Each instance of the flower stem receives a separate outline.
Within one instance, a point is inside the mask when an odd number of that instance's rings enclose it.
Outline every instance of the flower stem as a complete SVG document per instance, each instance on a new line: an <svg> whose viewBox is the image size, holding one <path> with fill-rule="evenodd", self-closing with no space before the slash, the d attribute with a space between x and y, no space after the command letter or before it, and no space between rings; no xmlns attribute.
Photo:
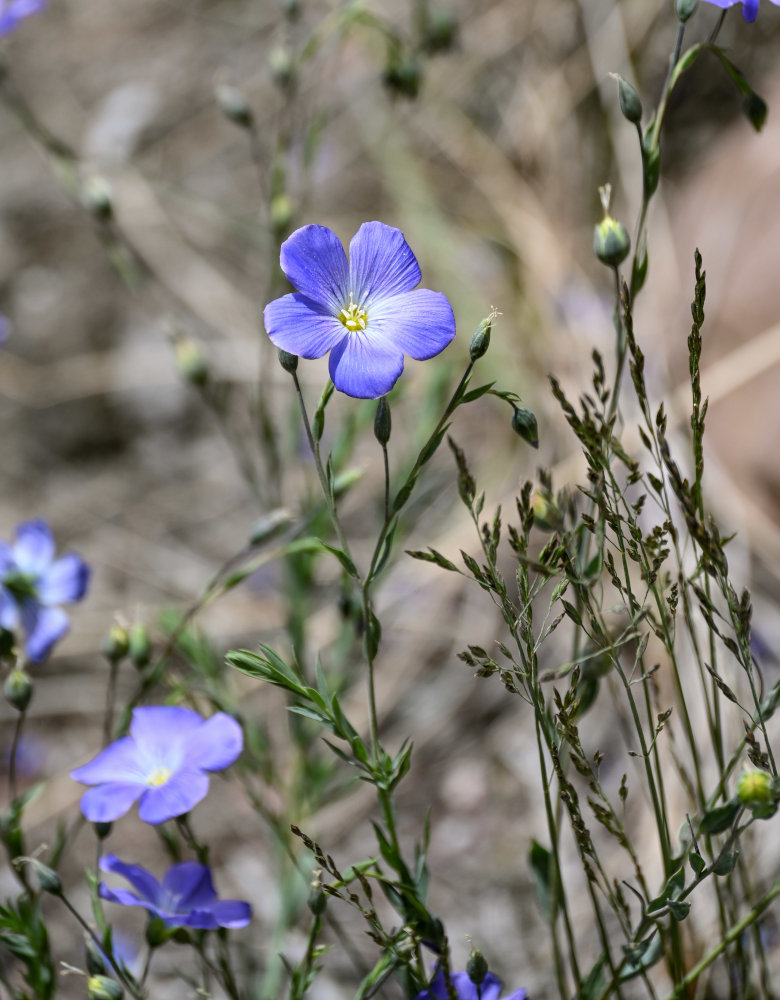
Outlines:
<svg viewBox="0 0 780 1000"><path fill-rule="evenodd" d="M22 731L26 715L26 711L23 710L18 713L11 746L9 760L9 791L10 801L15 802L17 795L16 760Z"/></svg>

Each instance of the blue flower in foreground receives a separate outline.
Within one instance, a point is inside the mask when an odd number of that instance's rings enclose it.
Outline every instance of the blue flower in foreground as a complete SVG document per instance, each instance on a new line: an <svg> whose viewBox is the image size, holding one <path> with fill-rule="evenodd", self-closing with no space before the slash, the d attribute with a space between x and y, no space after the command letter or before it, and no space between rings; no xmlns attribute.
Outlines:
<svg viewBox="0 0 780 1000"><path fill-rule="evenodd" d="M239 900L219 900L213 886L210 868L192 861L171 865L160 883L151 873L137 865L124 863L114 855L105 855L100 862L101 871L119 874L129 882L136 891L110 888L101 882L99 886L99 894L103 899L123 905L144 907L152 916L159 917L170 927L190 927L198 929L237 928L246 926L251 920L252 912L249 903Z"/></svg>
<svg viewBox="0 0 780 1000"><path fill-rule="evenodd" d="M297 291L270 302L264 310L265 329L274 345L291 354L310 359L330 353L329 372L336 389L357 398L378 398L389 392L403 371L404 353L417 360L426 360L441 352L455 336L455 322L451 306L444 294L416 287L422 277L419 266L401 231L376 221L363 224L350 242L349 261L337 236L325 226L309 225L297 230L281 245L281 268Z"/></svg>
<svg viewBox="0 0 780 1000"><path fill-rule="evenodd" d="M458 1000L499 1000L499 995L501 991L501 984L497 977L488 971L479 988L469 977L465 971L451 973L449 978ZM415 1000L449 1000L450 995L447 986L444 970L440 968L427 989L418 994ZM526 1000L526 990L521 988L503 998L503 1000Z"/></svg>
<svg viewBox="0 0 780 1000"><path fill-rule="evenodd" d="M55 543L49 526L42 520L34 520L17 526L15 543L0 542L0 627L13 632L21 625L26 635L25 653L32 662L39 662L45 659L52 647L69 629L68 617L57 605L75 602L85 595L89 578L89 567L73 552L55 560Z"/></svg>
<svg viewBox="0 0 780 1000"><path fill-rule="evenodd" d="M146 823L157 824L189 812L207 793L210 781L207 772L225 769L234 762L242 750L243 738L241 727L236 720L223 713L217 713L205 721L198 713L182 707L157 706L133 709L129 735L119 739L101 752L90 762L71 772L71 777L84 784L97 786L86 791L81 800L82 813L92 822L111 822L124 814L136 800L140 800L139 815Z"/></svg>
<svg viewBox="0 0 780 1000"><path fill-rule="evenodd" d="M705 0L705 1L723 9L729 8L737 3L743 3L742 15L747 22L755 22L759 11L759 0ZM780 0L769 0L777 6L780 6Z"/></svg>
<svg viewBox="0 0 780 1000"><path fill-rule="evenodd" d="M46 5L46 0L0 0L0 36L12 33L23 19L40 12Z"/></svg>

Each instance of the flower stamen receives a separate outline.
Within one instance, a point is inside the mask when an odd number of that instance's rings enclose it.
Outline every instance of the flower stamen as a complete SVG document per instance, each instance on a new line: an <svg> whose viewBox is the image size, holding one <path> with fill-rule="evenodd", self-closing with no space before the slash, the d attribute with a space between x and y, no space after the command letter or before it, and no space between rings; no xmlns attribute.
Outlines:
<svg viewBox="0 0 780 1000"><path fill-rule="evenodd" d="M338 318L347 329L351 331L364 330L367 328L367 312L355 303L353 299L353 293L350 293L350 300L349 305L341 309Z"/></svg>
<svg viewBox="0 0 780 1000"><path fill-rule="evenodd" d="M159 787L165 784L169 780L173 773L171 769L163 767L156 767L147 778L147 784L152 787Z"/></svg>

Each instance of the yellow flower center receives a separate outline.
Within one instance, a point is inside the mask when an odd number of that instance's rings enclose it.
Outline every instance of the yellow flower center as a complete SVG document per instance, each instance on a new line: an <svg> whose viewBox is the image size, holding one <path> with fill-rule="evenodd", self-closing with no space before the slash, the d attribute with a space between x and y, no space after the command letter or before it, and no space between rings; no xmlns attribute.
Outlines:
<svg viewBox="0 0 780 1000"><path fill-rule="evenodd" d="M158 787L164 785L172 775L173 772L169 769L164 767L158 767L147 777L147 784L153 787Z"/></svg>
<svg viewBox="0 0 780 1000"><path fill-rule="evenodd" d="M338 317L344 326L350 331L365 330L367 326L367 312L356 304L353 300L353 293L350 293L350 300L349 305L341 309Z"/></svg>

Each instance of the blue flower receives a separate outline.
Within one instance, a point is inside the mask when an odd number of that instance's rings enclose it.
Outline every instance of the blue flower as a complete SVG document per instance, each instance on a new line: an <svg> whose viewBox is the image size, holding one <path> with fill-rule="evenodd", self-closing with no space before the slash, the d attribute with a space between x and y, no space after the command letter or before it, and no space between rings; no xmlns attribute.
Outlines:
<svg viewBox="0 0 780 1000"><path fill-rule="evenodd" d="M336 389L357 398L378 398L389 392L403 371L404 353L417 360L429 359L442 351L455 336L455 322L451 306L444 294L416 287L422 277L419 266L401 231L376 221L362 224L350 243L349 261L337 236L325 226L309 225L297 230L281 246L281 268L297 291L270 302L264 310L265 327L272 342L280 349L303 358L318 358L330 352L329 372Z"/></svg>
<svg viewBox="0 0 780 1000"><path fill-rule="evenodd" d="M90 572L89 567L73 552L55 560L55 543L49 526L42 520L34 520L17 526L15 543L0 542L0 628L13 632L21 625L26 635L25 653L32 662L39 662L45 659L52 647L69 629L68 617L57 605L79 601L86 592Z"/></svg>
<svg viewBox="0 0 780 1000"><path fill-rule="evenodd" d="M119 874L129 882L136 891L110 888L101 882L98 891L101 898L126 906L138 906L147 910L152 916L159 917L170 927L189 927L199 929L238 928L246 926L251 920L252 912L249 903L239 900L219 900L213 886L210 868L192 861L171 865L160 883L151 873L137 865L124 863L114 855L105 855L100 862L101 871Z"/></svg>
<svg viewBox="0 0 780 1000"><path fill-rule="evenodd" d="M40 12L46 5L46 0L0 0L0 36L11 34L23 19Z"/></svg>
<svg viewBox="0 0 780 1000"><path fill-rule="evenodd" d="M747 22L755 22L759 11L759 0L705 0L705 1L723 9L729 8L737 3L743 3L742 15ZM780 0L769 0L775 5L780 6Z"/></svg>
<svg viewBox="0 0 780 1000"><path fill-rule="evenodd" d="M84 784L95 786L82 795L81 806L84 817L93 822L111 822L123 815L138 799L140 819L155 825L189 812L208 793L209 781L208 772L225 769L234 762L242 750L243 734L237 721L224 713L217 713L207 720L192 710L175 706L153 706L133 709L129 736L123 737L106 748L90 762L71 772L71 777Z"/></svg>
<svg viewBox="0 0 780 1000"><path fill-rule="evenodd" d="M501 984L497 977L491 973L487 973L479 988L464 971L450 973L450 983L454 990L457 1000L499 1000L499 995L501 991ZM449 1000L450 996L443 968L439 968L428 988L419 993L414 1000ZM521 988L506 996L502 1000L526 1000L526 990Z"/></svg>

